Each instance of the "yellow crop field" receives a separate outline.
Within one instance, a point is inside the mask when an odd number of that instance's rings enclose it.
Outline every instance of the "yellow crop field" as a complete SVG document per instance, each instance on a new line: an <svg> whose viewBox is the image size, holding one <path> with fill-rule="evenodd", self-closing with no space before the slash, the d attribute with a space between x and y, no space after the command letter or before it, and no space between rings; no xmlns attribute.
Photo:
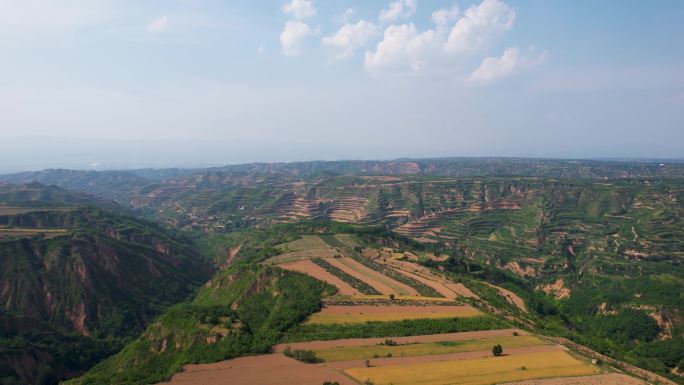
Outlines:
<svg viewBox="0 0 684 385"><path fill-rule="evenodd" d="M370 380L376 385L444 385L448 384L479 385L484 385L538 378L575 376L597 374L599 369L579 361L564 351L547 352L524 354L472 360L444 361L376 367L349 368L345 372L360 382Z"/></svg>
<svg viewBox="0 0 684 385"><path fill-rule="evenodd" d="M369 359L379 357L400 357L419 356L456 353L474 351L487 350L491 349L495 344L500 344L506 348L515 348L547 344L535 336L510 336L508 337L485 338L461 341L450 341L430 343L415 343L395 346L377 345L353 346L344 346L325 349L315 350L316 356L328 362L337 361L344 361L364 359Z"/></svg>
<svg viewBox="0 0 684 385"><path fill-rule="evenodd" d="M481 315L479 311L469 306L355 306L348 306L346 307L325 308L320 312L314 314L305 322L311 324L329 324L362 323L373 321L385 322L416 319L460 318L471 317Z"/></svg>
<svg viewBox="0 0 684 385"><path fill-rule="evenodd" d="M28 237L36 235L41 234L47 238L53 238L60 235L66 234L68 230L61 228L0 228L0 238L15 238Z"/></svg>

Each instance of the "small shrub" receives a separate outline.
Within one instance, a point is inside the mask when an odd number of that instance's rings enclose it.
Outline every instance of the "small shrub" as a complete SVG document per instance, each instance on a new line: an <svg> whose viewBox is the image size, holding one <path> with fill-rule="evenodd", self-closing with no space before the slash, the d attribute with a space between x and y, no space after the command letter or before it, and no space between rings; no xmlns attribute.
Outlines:
<svg viewBox="0 0 684 385"><path fill-rule="evenodd" d="M494 356L500 356L503 354L503 350L501 345L497 344L492 348L492 352Z"/></svg>
<svg viewBox="0 0 684 385"><path fill-rule="evenodd" d="M368 367L372 367L371 362L370 364L370 360L365 360L365 366Z"/></svg>
<svg viewBox="0 0 684 385"><path fill-rule="evenodd" d="M527 370L526 366L521 366L521 368L519 369L523 370Z"/></svg>
<svg viewBox="0 0 684 385"><path fill-rule="evenodd" d="M292 349L288 346L283 352L284 355L306 363L318 363L323 361L316 356L314 351L308 350Z"/></svg>
<svg viewBox="0 0 684 385"><path fill-rule="evenodd" d="M515 331L511 334L514 336L519 336L519 333Z"/></svg>
<svg viewBox="0 0 684 385"><path fill-rule="evenodd" d="M325 385L339 385L339 382L335 381L326 381L322 384Z"/></svg>
<svg viewBox="0 0 684 385"><path fill-rule="evenodd" d="M398 344L397 342L391 339L385 339L385 341L380 345L391 346L397 346Z"/></svg>

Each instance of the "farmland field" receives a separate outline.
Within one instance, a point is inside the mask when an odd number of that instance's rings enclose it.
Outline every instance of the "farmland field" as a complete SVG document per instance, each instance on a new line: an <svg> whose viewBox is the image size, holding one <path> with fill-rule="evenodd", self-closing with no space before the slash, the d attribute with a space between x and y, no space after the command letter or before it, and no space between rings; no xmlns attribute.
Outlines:
<svg viewBox="0 0 684 385"><path fill-rule="evenodd" d="M496 344L500 344L509 348L514 348L541 345L546 343L535 336L508 336L506 337L487 338L459 341L441 341L429 343L419 343L399 344L395 346L381 345L380 344L360 346L338 347L325 349L315 350L316 356L326 361L341 361L387 357L419 356L454 353L473 351L486 351Z"/></svg>
<svg viewBox="0 0 684 385"><path fill-rule="evenodd" d="M301 260L315 258L334 257L340 254L339 252L322 240L319 236L311 235L302 235L300 239L275 246L275 247L283 253L271 258L266 262L276 264L298 261Z"/></svg>
<svg viewBox="0 0 684 385"><path fill-rule="evenodd" d="M365 367L348 369L344 372L361 382L369 380L378 385L404 385L415 384L430 385L453 384L483 385L538 378L590 375L598 373L597 369L576 359L563 350L554 352L543 352L468 360L434 362L376 367Z"/></svg>
<svg viewBox="0 0 684 385"><path fill-rule="evenodd" d="M322 281L326 282L334 286L338 289L338 293L344 295L352 295L352 296L360 294L356 289L336 276L330 273L310 260L302 260L298 261L281 264L278 266L287 270L300 272Z"/></svg>
<svg viewBox="0 0 684 385"><path fill-rule="evenodd" d="M530 334L520 329L497 329L495 330L485 330L455 333L436 334L432 334L398 337L392 337L392 340L399 344L408 344L431 343L443 341L462 341L480 339L487 339L512 336L514 332L521 336L527 336ZM288 346L294 349L317 350L323 350L338 347L348 347L359 346L378 345L385 342L387 338L350 338L327 341L316 341L293 343L281 344L274 346L274 351L281 352Z"/></svg>
<svg viewBox="0 0 684 385"><path fill-rule="evenodd" d="M623 374L611 373L592 376L584 376L560 378L549 378L529 380L520 381L512 383L507 383L507 385L645 385L645 382Z"/></svg>
<svg viewBox="0 0 684 385"><path fill-rule="evenodd" d="M349 257L342 258L327 258L326 261L341 270L367 283L383 294L390 295L388 294L402 295L417 296L418 292L413 288L401 282L399 282L379 272L368 267Z"/></svg>
<svg viewBox="0 0 684 385"><path fill-rule="evenodd" d="M172 378L170 382L165 382L161 384L206 385L221 385L225 384L238 385L266 384L273 385L289 385L293 384L310 385L319 385L326 381L335 381L342 385L355 385L356 383L337 371L318 365L308 365L279 354L246 357L210 364L187 365L183 371Z"/></svg>
<svg viewBox="0 0 684 385"><path fill-rule="evenodd" d="M384 322L417 319L461 318L477 316L481 314L478 310L466 305L460 306L446 306L329 306L322 309L322 311L314 314L305 322L309 324L330 324L363 323L371 321L380 321Z"/></svg>
<svg viewBox="0 0 684 385"><path fill-rule="evenodd" d="M67 229L57 228L0 228L0 239L11 238L20 238L29 237L41 234L46 238L53 238L67 233Z"/></svg>

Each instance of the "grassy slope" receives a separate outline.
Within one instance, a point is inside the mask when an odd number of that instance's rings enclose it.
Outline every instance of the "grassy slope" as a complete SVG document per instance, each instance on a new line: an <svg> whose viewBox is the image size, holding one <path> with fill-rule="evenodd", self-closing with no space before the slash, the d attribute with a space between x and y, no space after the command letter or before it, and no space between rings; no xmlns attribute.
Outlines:
<svg viewBox="0 0 684 385"><path fill-rule="evenodd" d="M217 361L243 355L265 353L280 337L283 332L319 309L322 296L332 290L329 286L304 275L283 271L278 268L247 266L224 271L201 290L195 302L172 307L145 331L143 335L127 346L119 353L98 365L84 376L70 381L71 384L142 384L159 382L168 378L185 364ZM231 322L219 329L213 326L214 319L224 319L231 318ZM237 280L238 284L221 286L221 282Z"/></svg>

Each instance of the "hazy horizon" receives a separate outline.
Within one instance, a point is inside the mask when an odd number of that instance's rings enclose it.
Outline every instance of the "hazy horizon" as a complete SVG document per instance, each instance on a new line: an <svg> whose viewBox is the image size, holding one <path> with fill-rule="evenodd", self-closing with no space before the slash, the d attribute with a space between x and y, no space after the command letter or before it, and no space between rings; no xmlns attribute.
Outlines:
<svg viewBox="0 0 684 385"><path fill-rule="evenodd" d="M350 0L191 1L149 2L98 0L70 0L65 2L0 0L0 143L0 173L48 168L121 169L144 167L188 167L252 162L486 156L591 159L601 158L680 159L684 156L684 51L680 41L684 33L684 3L678 1L605 3L520 0L409 0L366 2Z"/></svg>
<svg viewBox="0 0 684 385"><path fill-rule="evenodd" d="M503 154L480 154L474 153L464 154L429 151L388 152L389 156L369 156L365 154L374 152L364 148L352 148L348 149L330 148L327 156L313 153L306 157L307 144L297 145L297 149L293 150L293 146L288 146L279 152L259 153L252 152L259 144L250 143L251 147L241 143L226 143L205 141L185 142L164 142L142 141L136 142L116 141L81 141L70 139L42 138L30 137L11 140L0 144L0 151L11 161L0 164L0 174L53 169L91 170L95 171L118 170L128 170L150 168L206 168L251 163L299 162L316 161L388 161L406 159L454 158L552 159L557 160L584 160L648 162L665 162L680 163L684 162L684 157L649 157L593 156L589 154L538 154L532 155L511 153ZM35 151L31 159L12 162L11 159L20 159L24 147L30 145Z"/></svg>

